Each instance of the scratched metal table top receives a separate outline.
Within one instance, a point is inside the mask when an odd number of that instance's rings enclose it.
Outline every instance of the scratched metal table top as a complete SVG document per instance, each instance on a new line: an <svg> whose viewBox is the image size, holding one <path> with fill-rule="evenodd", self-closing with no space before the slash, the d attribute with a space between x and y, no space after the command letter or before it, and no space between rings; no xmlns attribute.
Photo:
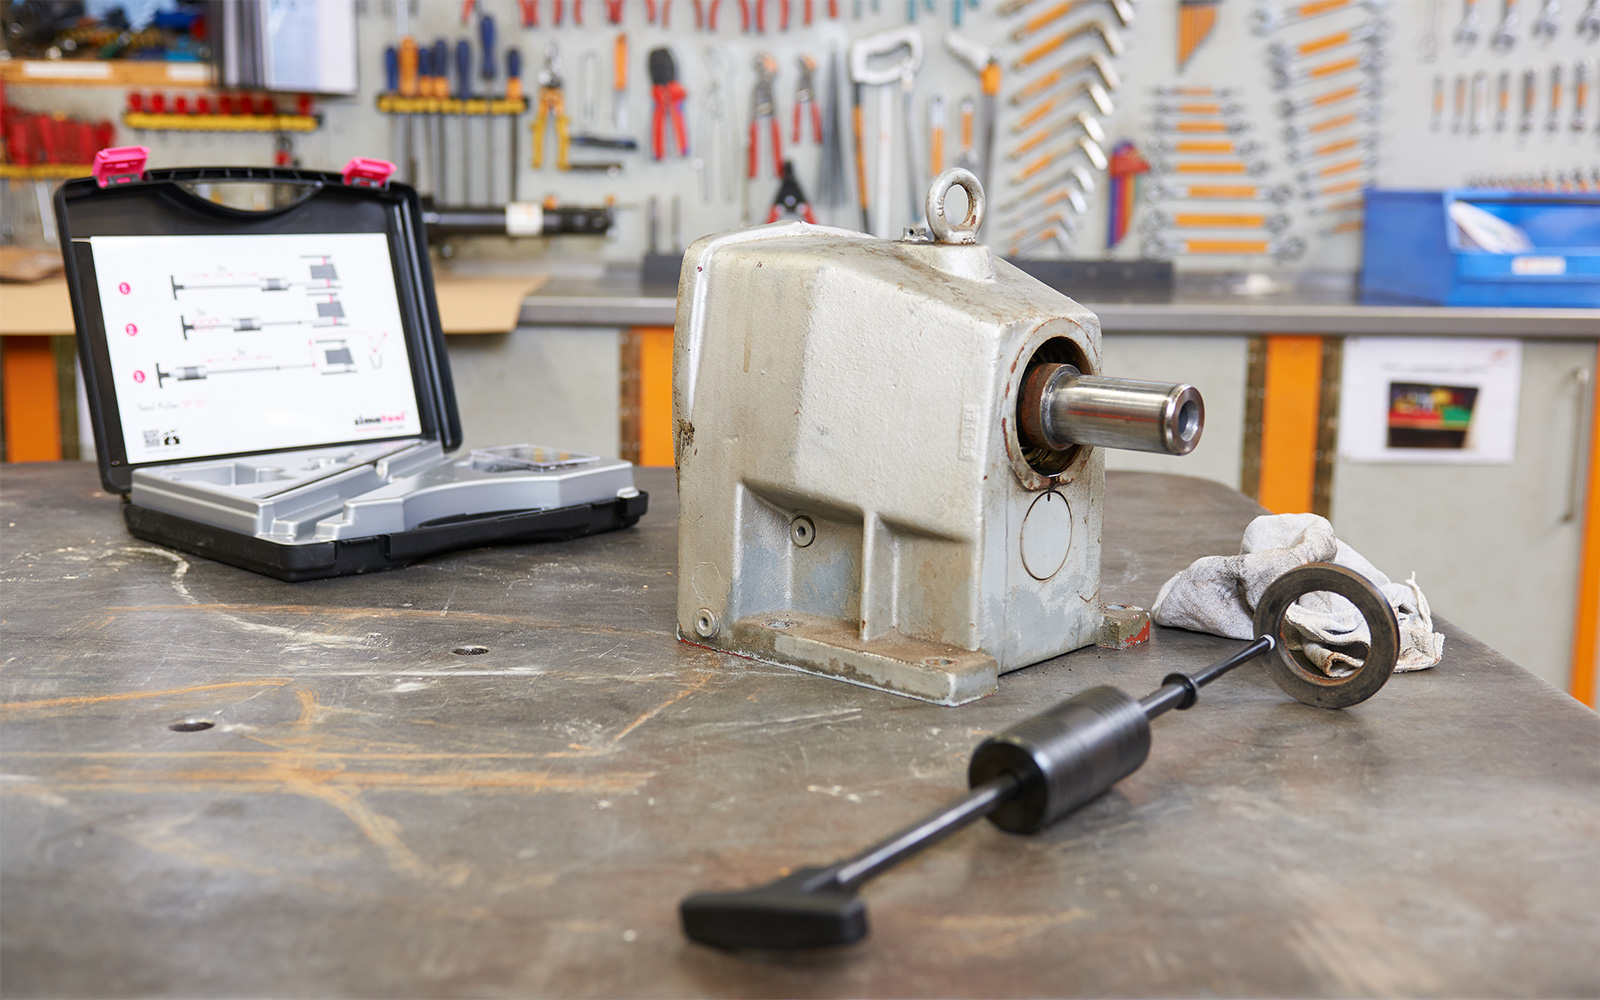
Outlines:
<svg viewBox="0 0 1600 1000"><path fill-rule="evenodd" d="M1338 714L1295 704L1249 667L1208 689L1197 708L1160 719L1148 764L1058 828L1024 839L981 824L867 886L873 933L860 946L801 955L727 954L687 942L677 927L676 901L695 889L740 887L850 853L962 791L966 756L981 737L1097 682L1144 694L1167 672L1210 662L1236 643L1167 629L1132 651L1084 650L1004 677L996 697L946 709L683 645L673 639L675 508L670 470L643 471L653 510L635 530L568 543L463 552L392 573L289 585L131 540L89 465L5 466L0 492L3 769L0 802L0 991L6 996L1348 996L1600 996L1600 726L1595 715L1450 625L1441 666L1394 679L1372 702ZM1234 551L1254 504L1214 483L1148 474L1118 474L1108 482L1104 596L1148 606L1162 580L1196 556ZM173 731L188 719L215 723L209 730Z"/></svg>

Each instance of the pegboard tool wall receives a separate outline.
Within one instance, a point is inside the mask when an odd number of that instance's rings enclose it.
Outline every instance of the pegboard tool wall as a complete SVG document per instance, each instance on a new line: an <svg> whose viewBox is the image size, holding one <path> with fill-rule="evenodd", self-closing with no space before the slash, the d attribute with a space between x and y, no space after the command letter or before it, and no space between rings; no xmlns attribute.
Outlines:
<svg viewBox="0 0 1600 1000"><path fill-rule="evenodd" d="M829 0L814 0L812 26L800 25L805 0L791 0L789 31L776 30L778 0L766 0L767 32L741 32L738 0L721 2L717 31L695 30L693 3L674 0L669 29L648 22L645 0L625 0L621 26L610 25L603 1L583 0L584 25L574 24L569 0L563 26L552 27L552 0L539 0L541 27L524 29L514 0L478 0L472 25L462 25L460 3L423 0L404 11L407 32L421 44L469 39L478 60L477 16L491 14L498 24L496 93L504 90L506 48L520 48L530 111L519 119L519 194L524 200L554 196L564 203L593 204L613 195L624 208L613 240L562 237L552 249L566 258L637 259L647 244L646 200L658 198L660 250L671 250L671 201L681 200L682 245L702 234L738 226L747 217L743 189L756 53L767 52L777 60L776 115L784 146L821 222L858 228L848 78L840 81L839 131L846 144L846 202L835 207L817 204L821 154L808 125L798 146L791 131L798 56L817 59L816 101L826 102L828 54L837 49L843 75L851 40L908 24L906 1L838 0L838 19L828 19ZM1273 40L1302 40L1371 19L1365 8L1340 11L1263 37L1252 31L1251 12L1260 5L1244 0L1219 0L1214 28L1180 73L1176 64L1180 4L1171 0L1138 0L1133 25L1123 28L1100 0L1079 3L1067 17L1018 44L1011 33L1058 0L1035 0L1019 13L1003 15L1000 0L965 9L961 28L952 28L951 0L937 0L933 11L917 2L925 58L915 81L917 146L927 174L929 96L943 94L949 120L944 160L955 162L961 99L979 95L978 77L950 54L942 40L952 30L997 51L1004 68L985 238L1002 249L1014 232L1050 213L1025 208L1007 230L992 213L1019 189L1009 181L1030 158L1006 158L1022 137L1011 130L1022 113L1006 98L1062 61L1105 48L1092 34L1079 37L1020 73L1012 64L1025 49L1059 30L1094 18L1109 22L1127 47L1112 63L1121 79L1113 114L1102 118L1108 142L1132 138L1149 158L1159 86L1227 87L1268 172L1255 181L1293 186L1287 232L1305 241L1306 252L1293 262L1252 255L1180 258L1181 269L1275 268L1352 270L1359 265L1359 234L1317 235L1325 220L1309 212L1288 149L1267 47ZM1564 65L1563 119L1573 118L1575 65L1600 56L1600 46L1575 31L1584 3L1563 4L1555 37L1539 41L1529 29L1540 3L1524 0L1515 45L1501 53L1488 44L1501 15L1500 4L1480 3L1481 37L1469 48L1452 40L1464 7L1448 0L1395 0L1380 14L1388 24L1379 74L1375 181L1382 186L1445 187L1482 175L1534 175L1600 167L1600 115L1591 63L1586 129L1546 131L1551 65ZM574 151L574 158L617 159L627 164L619 176L558 172L548 152L541 171L530 167L530 130L546 45L559 46L568 110L576 130L582 114L584 53L596 54L601 92L593 97L602 132L611 122L612 51L619 29L629 41L628 118L639 152ZM359 20L361 93L357 97L318 99L324 127L293 139L303 166L334 169L356 154L397 157L391 120L374 109L385 82L384 49L399 40L396 2L367 0ZM119 127L118 141L150 145L154 164L271 163L273 136L139 131ZM650 154L651 97L646 54L660 45L672 48L685 89L691 156L654 161ZM1485 71L1492 92L1502 69L1515 81L1513 123L1506 131L1451 132L1454 80ZM11 85L7 99L27 110L49 110L87 117L119 117L126 97L122 90ZM1066 256L1092 258L1105 256L1108 200L1104 172L1097 179ZM706 50L713 45L726 54L724 143L732 135L734 152L709 148L704 101L712 82ZM892 236L911 221L898 92L893 100ZM748 218L764 222L778 185L771 172L766 126L762 126L760 175L749 186ZM484 121L468 120L473 203L483 202ZM1517 130L1523 71L1536 70L1537 125L1527 133ZM733 198L718 183L707 201L693 160L720 157L713 170L734 170ZM447 129L451 202L459 203L462 157L459 122ZM1139 225L1150 204L1141 196L1128 236L1113 255L1136 258L1147 241ZM508 125L495 122L500 200L508 190ZM1447 105L1441 128L1432 129L1434 77L1444 78ZM869 150L881 101L871 88L863 100ZM432 187L429 157L420 155L419 187ZM1422 48L1428 32L1436 32L1436 57L1424 62ZM1039 256L1063 255L1049 246Z"/></svg>

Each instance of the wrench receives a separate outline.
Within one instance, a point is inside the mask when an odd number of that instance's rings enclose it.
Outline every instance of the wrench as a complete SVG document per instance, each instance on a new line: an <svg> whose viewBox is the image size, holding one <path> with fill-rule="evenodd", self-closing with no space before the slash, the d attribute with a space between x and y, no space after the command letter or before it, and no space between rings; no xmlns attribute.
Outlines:
<svg viewBox="0 0 1600 1000"><path fill-rule="evenodd" d="M1563 94L1563 67L1561 63L1557 63L1551 66L1550 77L1550 103L1546 126L1546 131L1552 134L1560 130L1561 125Z"/></svg>
<svg viewBox="0 0 1600 1000"><path fill-rule="evenodd" d="M1145 192L1147 200L1155 202L1171 199L1269 201L1277 204L1284 204L1292 198L1292 188L1286 184L1267 186L1251 184L1200 184L1166 183L1158 180L1150 184Z"/></svg>
<svg viewBox="0 0 1600 1000"><path fill-rule="evenodd" d="M1279 107L1280 114L1285 117L1291 117L1308 110L1321 110L1352 100L1376 96L1378 92L1377 81L1369 80L1357 84L1345 85L1323 93L1303 98L1284 98Z"/></svg>
<svg viewBox="0 0 1600 1000"><path fill-rule="evenodd" d="M1346 57L1314 65L1291 69L1277 66L1274 71L1274 88L1282 91L1296 84L1322 80L1352 72L1380 72L1384 62L1381 50L1372 49L1360 55Z"/></svg>
<svg viewBox="0 0 1600 1000"><path fill-rule="evenodd" d="M1516 40L1516 31L1519 26L1520 20L1516 7L1517 0L1504 0L1504 4L1502 18L1491 40L1491 48L1496 52L1503 53L1508 52L1514 47Z"/></svg>
<svg viewBox="0 0 1600 1000"><path fill-rule="evenodd" d="M1489 122L1488 115L1489 82L1487 72L1479 69L1473 76L1471 86L1471 115L1468 135L1477 135L1487 130Z"/></svg>
<svg viewBox="0 0 1600 1000"><path fill-rule="evenodd" d="M1469 48L1475 44L1480 36L1481 30L1481 15L1477 7L1478 0L1464 0L1464 9L1462 18L1454 34L1454 38L1457 44L1465 48Z"/></svg>
<svg viewBox="0 0 1600 1000"><path fill-rule="evenodd" d="M1291 149L1288 156L1291 161L1298 163L1312 162L1343 153L1355 151L1365 147L1370 149L1378 144L1378 136L1374 133L1329 141L1308 150Z"/></svg>
<svg viewBox="0 0 1600 1000"><path fill-rule="evenodd" d="M1151 159L1151 170L1156 174L1179 176L1206 175L1259 176L1265 174L1271 168L1267 161L1259 159L1250 161L1242 160L1189 160L1171 161L1159 159Z"/></svg>
<svg viewBox="0 0 1600 1000"><path fill-rule="evenodd" d="M1209 213L1179 212L1169 213L1157 207L1146 211L1141 225L1148 231L1156 231L1173 228L1240 229L1263 229L1272 234L1286 230L1292 221L1286 212L1256 213Z"/></svg>
<svg viewBox="0 0 1600 1000"><path fill-rule="evenodd" d="M1210 255L1251 256L1270 255L1280 262L1294 260L1303 254L1306 248L1305 243L1297 237L1290 236L1277 239L1168 239L1152 235L1143 245L1142 252L1145 257L1158 260L1180 255Z"/></svg>
<svg viewBox="0 0 1600 1000"><path fill-rule="evenodd" d="M1294 25L1313 18L1340 11L1362 7L1374 13L1384 10L1388 5L1387 0L1308 0L1286 8L1267 2L1260 3L1251 12L1250 20L1252 31L1259 36L1270 35L1281 27Z"/></svg>
<svg viewBox="0 0 1600 1000"><path fill-rule="evenodd" d="M1531 31L1534 36L1542 39L1547 43L1553 39L1558 32L1558 22L1560 7L1560 0L1545 0L1532 26Z"/></svg>
<svg viewBox="0 0 1600 1000"><path fill-rule="evenodd" d="M1570 129L1575 132L1583 132L1587 126L1587 109L1590 83L1593 72L1593 61L1586 57L1576 63L1574 70L1574 112Z"/></svg>
<svg viewBox="0 0 1600 1000"><path fill-rule="evenodd" d="M1589 0L1589 2L1581 15L1575 32L1591 43L1600 38L1600 0Z"/></svg>
<svg viewBox="0 0 1600 1000"><path fill-rule="evenodd" d="M1443 74L1436 74L1433 81L1430 130L1435 132L1440 131L1442 127L1445 104L1445 83Z"/></svg>
<svg viewBox="0 0 1600 1000"><path fill-rule="evenodd" d="M1376 18L1364 24L1293 44L1282 41L1275 41L1268 46L1269 58L1281 68L1286 68L1289 63L1348 45L1363 42L1378 44L1388 33L1390 26L1388 20Z"/></svg>
<svg viewBox="0 0 1600 1000"><path fill-rule="evenodd" d="M1512 87L1511 74L1509 70L1502 70L1499 76L1497 87L1497 110L1494 128L1497 133L1505 131L1509 123L1509 112L1511 101L1511 91Z"/></svg>
<svg viewBox="0 0 1600 1000"><path fill-rule="evenodd" d="M1537 75L1535 70L1531 68L1524 71L1523 79L1522 113L1518 131L1524 135L1531 132L1534 126L1537 80Z"/></svg>

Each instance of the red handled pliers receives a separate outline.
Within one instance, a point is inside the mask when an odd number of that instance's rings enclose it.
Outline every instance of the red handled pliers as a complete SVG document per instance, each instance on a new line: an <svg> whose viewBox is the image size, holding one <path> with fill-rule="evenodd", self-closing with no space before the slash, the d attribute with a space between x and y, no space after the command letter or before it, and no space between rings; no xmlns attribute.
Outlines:
<svg viewBox="0 0 1600 1000"><path fill-rule="evenodd" d="M748 178L754 179L758 174L759 152L759 123L764 119L769 123L771 133L774 176L782 176L781 130L775 115L774 83L777 72L777 61L768 53L758 53L753 60L757 78L752 94L752 108L749 141Z"/></svg>
<svg viewBox="0 0 1600 1000"><path fill-rule="evenodd" d="M799 68L799 81L796 88L793 120L792 143L800 144L802 136L802 106L809 108L813 134L813 141L818 143L822 142L822 123L820 109L815 101L814 84L815 60L806 55L800 55L797 60Z"/></svg>
<svg viewBox="0 0 1600 1000"><path fill-rule="evenodd" d="M650 51L648 58L648 68L651 80L654 105L652 128L652 149L655 160L664 159L667 120L671 118L678 156L686 156L688 152L688 139L682 111L687 92L678 80L675 60L669 48L657 48Z"/></svg>

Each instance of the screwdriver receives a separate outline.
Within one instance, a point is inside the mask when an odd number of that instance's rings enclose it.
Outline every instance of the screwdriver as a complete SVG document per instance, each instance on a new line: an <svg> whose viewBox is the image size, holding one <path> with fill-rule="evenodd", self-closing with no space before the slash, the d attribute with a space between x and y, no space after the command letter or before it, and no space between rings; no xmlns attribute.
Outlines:
<svg viewBox="0 0 1600 1000"><path fill-rule="evenodd" d="M520 130L520 111L514 108L523 100L522 67L520 51L514 47L507 50L507 63L506 100L515 106L511 112L509 193L511 203L518 201L518 134Z"/></svg>
<svg viewBox="0 0 1600 1000"><path fill-rule="evenodd" d="M431 67L431 50L426 47L419 47L417 57L417 74L416 97L425 100L432 97L433 91ZM430 115L422 120L422 130L424 138L422 144L424 157L433 146L432 135L434 115ZM416 171L416 154L413 146L411 168ZM429 170L434 169L434 163L430 161ZM416 185L416 177L412 176L411 182ZM416 122L416 118L409 120Z"/></svg>
<svg viewBox="0 0 1600 1000"><path fill-rule="evenodd" d="M458 80L457 99L464 102L470 100L472 96L471 72L472 66L472 54L470 42L462 38L457 43L455 55ZM463 116L460 130L462 163L462 203L471 203L468 167L470 160L470 133L464 107L462 111Z"/></svg>
<svg viewBox="0 0 1600 1000"><path fill-rule="evenodd" d="M446 136L446 120L442 112L435 115L435 175L434 182L436 202L441 205L446 204L447 194ZM449 98L448 74L448 43L441 37L432 46L431 68L433 73L430 97L441 102Z"/></svg>
<svg viewBox="0 0 1600 1000"><path fill-rule="evenodd" d="M404 98L415 99L418 93L419 77L419 51L415 39L409 35L401 39L399 51L399 92ZM415 183L416 166L414 118L408 111L403 117L405 166L408 183Z"/></svg>
<svg viewBox="0 0 1600 1000"><path fill-rule="evenodd" d="M485 14L480 18L481 74L485 88L485 99L492 104L497 67L494 51L495 41L495 23L492 16ZM485 204L496 204L495 167L496 163L495 146L495 123L492 107L486 107L485 122L486 148L486 172L487 186Z"/></svg>
<svg viewBox="0 0 1600 1000"><path fill-rule="evenodd" d="M389 94L396 95L399 90L399 55L397 47L391 45L384 49L384 58L386 89ZM400 136L401 122L396 113L391 111L391 154L395 159L399 160L401 143Z"/></svg>

